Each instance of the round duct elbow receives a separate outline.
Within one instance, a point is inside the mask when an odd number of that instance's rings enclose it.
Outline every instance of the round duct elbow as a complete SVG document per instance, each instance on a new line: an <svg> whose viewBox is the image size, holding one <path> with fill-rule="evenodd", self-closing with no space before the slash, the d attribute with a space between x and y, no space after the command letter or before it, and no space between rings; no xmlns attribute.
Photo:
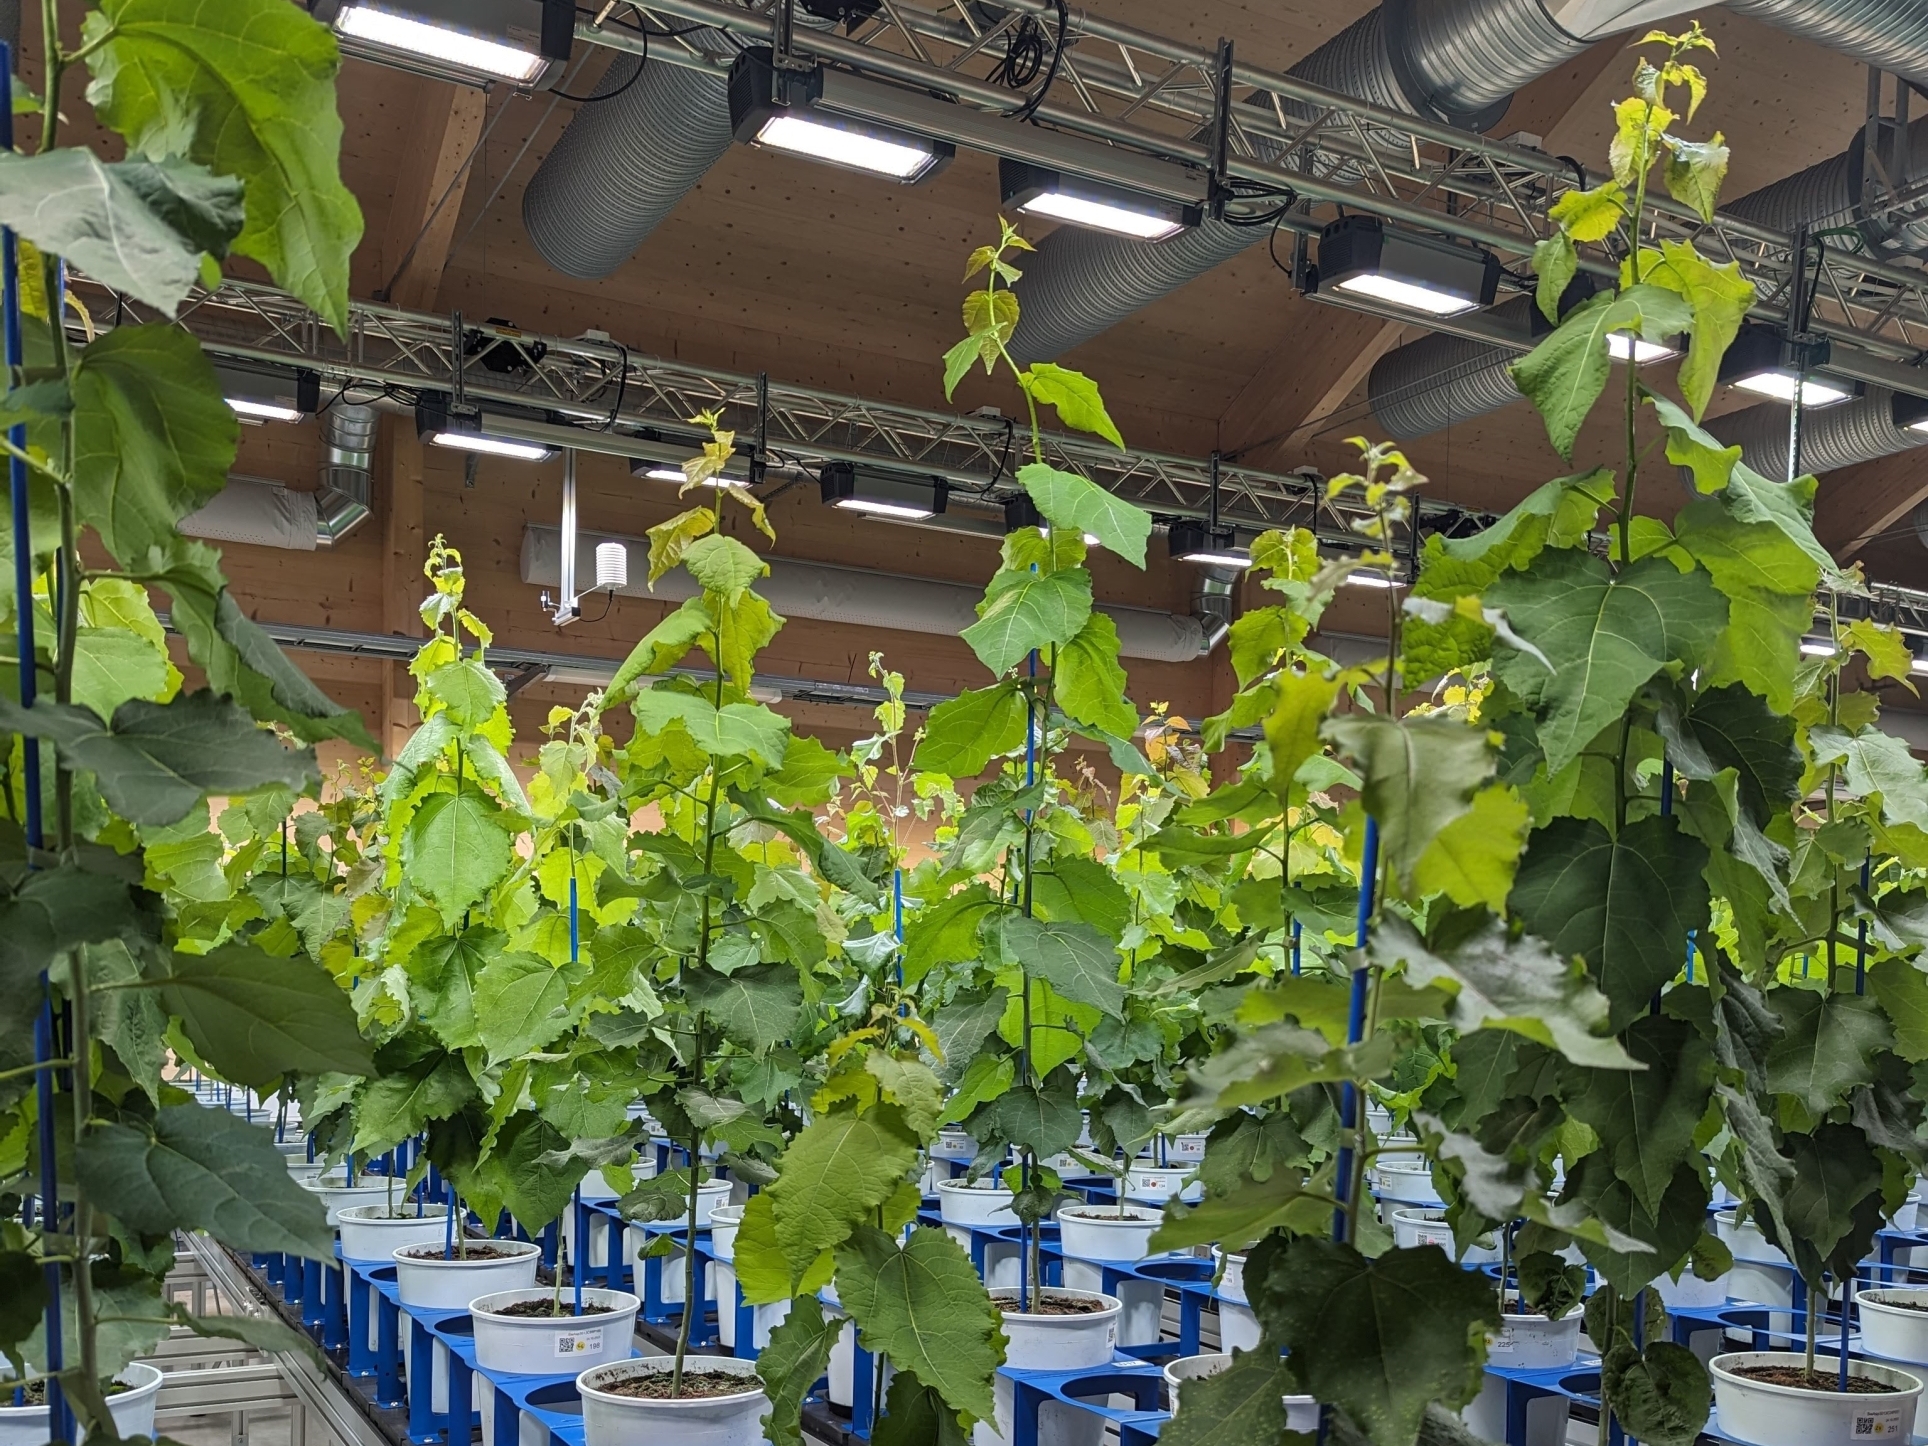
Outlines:
<svg viewBox="0 0 1928 1446"><path fill-rule="evenodd" d="M1240 572L1229 568L1205 567L1200 570L1193 596L1193 616L1200 629L1199 656L1209 655L1227 638L1236 614L1236 593Z"/></svg>
<svg viewBox="0 0 1928 1446"><path fill-rule="evenodd" d="M1865 396L1834 406L1803 411L1800 439L1800 470L1804 473L1824 473L1906 451L1928 442L1928 435L1894 425L1891 392L1871 387ZM1727 446L1741 445L1743 463L1766 478L1781 480L1788 476L1789 408L1775 404L1764 404L1714 419L1707 428Z"/></svg>
<svg viewBox="0 0 1928 1446"><path fill-rule="evenodd" d="M313 503L315 510L315 545L326 549L339 543L365 521L371 513L373 456L379 430L379 412L371 405L337 402L324 411L321 418L325 457Z"/></svg>
<svg viewBox="0 0 1928 1446"><path fill-rule="evenodd" d="M607 98L582 106L532 178L523 199L524 225L541 256L556 270L579 279L597 279L614 273L729 148L733 141L724 75L624 54L611 64L593 94ZM687 38L706 52L728 53L728 42L719 32L701 29Z"/></svg>
<svg viewBox="0 0 1928 1446"><path fill-rule="evenodd" d="M225 488L198 510L180 520L179 529L184 535L211 541L312 552L318 544L316 494L292 490L275 481L231 475Z"/></svg>

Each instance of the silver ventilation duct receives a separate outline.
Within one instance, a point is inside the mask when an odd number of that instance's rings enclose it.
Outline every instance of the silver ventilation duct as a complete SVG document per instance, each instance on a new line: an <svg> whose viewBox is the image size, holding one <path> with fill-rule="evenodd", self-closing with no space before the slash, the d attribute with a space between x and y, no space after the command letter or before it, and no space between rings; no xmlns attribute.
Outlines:
<svg viewBox="0 0 1928 1446"><path fill-rule="evenodd" d="M1789 233L1801 225L1813 230L1854 226L1877 253L1916 253L1928 249L1928 201L1919 198L1887 211L1887 196L1864 196L1865 131L1859 131L1846 151L1722 206L1723 213ZM1928 175L1928 117L1908 125L1905 175L1896 178L1902 192L1913 191ZM1896 176L1896 126L1884 123L1878 131L1877 156L1888 175ZM1928 29L1928 6L1917 6L1923 11L1923 27Z"/></svg>
<svg viewBox="0 0 1928 1446"><path fill-rule="evenodd" d="M1389 0L1291 68L1289 74L1329 89L1407 113L1434 116L1472 129L1498 124L1510 93L1578 56L1600 39L1699 7L1670 0ZM1021 362L1059 356L1264 239L1265 230L1209 222L1165 242L1145 243L1062 227L1041 242L1017 288L1023 312L1011 349ZM1726 0L1729 7L1873 65L1928 82L1928 7L1919 0Z"/></svg>
<svg viewBox="0 0 1928 1446"><path fill-rule="evenodd" d="M296 491L274 480L236 475L201 509L180 521L180 530L187 535L215 541L309 551L336 546L367 519L371 512L373 454L378 428L378 414L372 406L337 402L320 416L326 452L316 491Z"/></svg>
<svg viewBox="0 0 1928 1446"><path fill-rule="evenodd" d="M1928 442L1928 435L1894 425L1891 391L1870 387L1865 396L1829 407L1803 409L1800 442L1800 469L1805 473L1823 473L1907 451ZM1765 477L1778 480L1786 477L1790 418L1788 407L1770 402L1711 420L1707 429L1728 446L1741 445L1743 463Z"/></svg>
<svg viewBox="0 0 1928 1446"><path fill-rule="evenodd" d="M539 252L556 270L581 279L598 279L616 271L733 143L725 75L664 63L648 64L643 57L624 53L613 61L592 94L606 98L582 105L529 183L523 198L524 225ZM683 39L708 53L730 54L731 44L721 32L702 28Z"/></svg>
<svg viewBox="0 0 1928 1446"><path fill-rule="evenodd" d="M1462 421L1500 409L1521 397L1509 371L1519 352L1448 333L1436 333L1388 352L1374 364L1367 378L1367 402L1381 431L1393 439L1406 443ZM1534 303L1531 297L1516 297L1493 308L1493 316L1515 323L1527 335Z"/></svg>

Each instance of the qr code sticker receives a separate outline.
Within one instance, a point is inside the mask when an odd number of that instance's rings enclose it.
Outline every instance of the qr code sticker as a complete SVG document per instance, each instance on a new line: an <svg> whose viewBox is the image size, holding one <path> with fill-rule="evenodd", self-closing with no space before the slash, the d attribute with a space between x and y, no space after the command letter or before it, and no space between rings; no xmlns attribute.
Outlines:
<svg viewBox="0 0 1928 1446"><path fill-rule="evenodd" d="M1904 1435L1902 1424L1902 1412L1896 1408L1856 1412L1853 1422L1852 1439L1857 1441L1868 1440L1895 1441Z"/></svg>
<svg viewBox="0 0 1928 1446"><path fill-rule="evenodd" d="M598 1353L603 1349L603 1331L601 1327L592 1330L558 1335L555 1340L555 1355L559 1358Z"/></svg>

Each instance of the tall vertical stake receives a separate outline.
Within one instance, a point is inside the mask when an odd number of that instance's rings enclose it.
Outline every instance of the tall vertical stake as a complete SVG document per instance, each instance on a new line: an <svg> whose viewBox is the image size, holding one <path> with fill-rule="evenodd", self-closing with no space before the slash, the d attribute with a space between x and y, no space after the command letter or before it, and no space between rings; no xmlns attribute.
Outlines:
<svg viewBox="0 0 1928 1446"><path fill-rule="evenodd" d="M1363 953L1369 941L1369 925L1375 907L1379 849L1379 833L1376 820L1368 816L1363 852L1361 885L1355 944L1358 962L1352 972L1348 1019L1347 1044L1356 1046L1363 1038L1369 980ZM1348 1215L1354 1159L1354 1134L1360 1122L1358 1087L1348 1078L1342 1086L1342 1130L1335 1185L1334 1239L1343 1243L1349 1238Z"/></svg>

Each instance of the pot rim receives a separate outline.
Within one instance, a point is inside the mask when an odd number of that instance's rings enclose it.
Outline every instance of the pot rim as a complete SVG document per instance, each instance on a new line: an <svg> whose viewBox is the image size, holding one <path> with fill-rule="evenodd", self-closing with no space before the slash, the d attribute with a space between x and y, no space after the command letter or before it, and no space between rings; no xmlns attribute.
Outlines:
<svg viewBox="0 0 1928 1446"><path fill-rule="evenodd" d="M1867 1399L1861 1396L1845 1397L1838 1391L1824 1391L1754 1380L1735 1373L1734 1363L1754 1365L1805 1365L1805 1355L1801 1352L1749 1351L1718 1354L1707 1363L1710 1374L1744 1389L1757 1390L1770 1394L1803 1399ZM1903 1403L1919 1398L1927 1384L1923 1376L1891 1364L1850 1357L1851 1374L1893 1386L1894 1390L1883 1394L1894 1401ZM1899 1377L1900 1381L1884 1379L1884 1375Z"/></svg>
<svg viewBox="0 0 1928 1446"><path fill-rule="evenodd" d="M1105 1308L1098 1311L1074 1316L1052 1315L1037 1312L999 1311L1002 1318L1057 1323L1088 1322L1103 1322L1122 1312L1123 1304L1122 1299L1099 1292L1059 1286L1035 1287L1038 1294L1047 1298L1097 1300L1104 1302ZM1019 1295L1021 1287L994 1287L987 1292L993 1300L1016 1299Z"/></svg>
<svg viewBox="0 0 1928 1446"><path fill-rule="evenodd" d="M1856 1290L1856 1303L1895 1313L1898 1317L1905 1316L1918 1317L1928 1324L1928 1312L1913 1310L1882 1297L1901 1296L1928 1306L1928 1287L1880 1287L1870 1290Z"/></svg>
<svg viewBox="0 0 1928 1446"><path fill-rule="evenodd" d="M946 1190L981 1194L1001 1194L1015 1198L1015 1192L1004 1186L976 1181L967 1181L961 1178L939 1181L937 1189L941 1192Z"/></svg>
<svg viewBox="0 0 1928 1446"><path fill-rule="evenodd" d="M579 1394L626 1409L679 1409L702 1406L742 1404L759 1397L768 1397L765 1385L755 1369L754 1361L742 1358L700 1355L685 1357L685 1371L721 1370L724 1374L741 1375L754 1384L749 1390L701 1397L648 1399L623 1396L603 1390L587 1379L600 1373L611 1373L609 1379L621 1379L612 1373L626 1370L644 1374L657 1375L673 1369L673 1357L641 1357L589 1367L576 1377L575 1384Z"/></svg>
<svg viewBox="0 0 1928 1446"><path fill-rule="evenodd" d="M552 1287L523 1287L510 1290L493 1292L474 1298L467 1307L472 1315L481 1315L515 1328L524 1327L552 1328L561 1323L609 1320L641 1311L641 1298L631 1293L603 1288L584 1287L582 1294L584 1302L612 1306L612 1311L592 1316L522 1317L499 1315L495 1309L484 1303L513 1304L532 1298L540 1299L552 1297Z"/></svg>
<svg viewBox="0 0 1928 1446"><path fill-rule="evenodd" d="M1163 1222L1162 1212L1150 1210L1141 1205L1128 1205L1124 1214L1119 1213L1115 1207L1088 1204L1062 1207L1056 1217L1061 1221L1068 1217L1082 1222L1109 1225L1114 1227Z"/></svg>
<svg viewBox="0 0 1928 1446"><path fill-rule="evenodd" d="M439 1226L445 1222L446 1212L439 1208L417 1216L396 1217L384 1215L379 1217L365 1216L357 1212L369 1210L389 1210L387 1204L367 1204L343 1207L339 1213L341 1217L352 1219L356 1224L376 1226L396 1226L434 1223Z"/></svg>
<svg viewBox="0 0 1928 1446"><path fill-rule="evenodd" d="M404 1254L420 1247L406 1245L397 1248L392 1254L397 1264L434 1269L447 1268L463 1269L496 1266L519 1262L540 1253L540 1247L534 1243L506 1240L473 1243L515 1247L509 1257L495 1256L465 1259L458 1257L423 1257Z"/></svg>
<svg viewBox="0 0 1928 1446"><path fill-rule="evenodd" d="M131 1361L113 1378L128 1389L106 1399L111 1407L113 1402L157 1393L165 1378L160 1369L142 1361ZM28 1425L36 1416L44 1417L49 1409L46 1403L36 1405L8 1406L0 1407L0 1420ZM135 1382L121 1379L130 1372L150 1372L153 1378Z"/></svg>

